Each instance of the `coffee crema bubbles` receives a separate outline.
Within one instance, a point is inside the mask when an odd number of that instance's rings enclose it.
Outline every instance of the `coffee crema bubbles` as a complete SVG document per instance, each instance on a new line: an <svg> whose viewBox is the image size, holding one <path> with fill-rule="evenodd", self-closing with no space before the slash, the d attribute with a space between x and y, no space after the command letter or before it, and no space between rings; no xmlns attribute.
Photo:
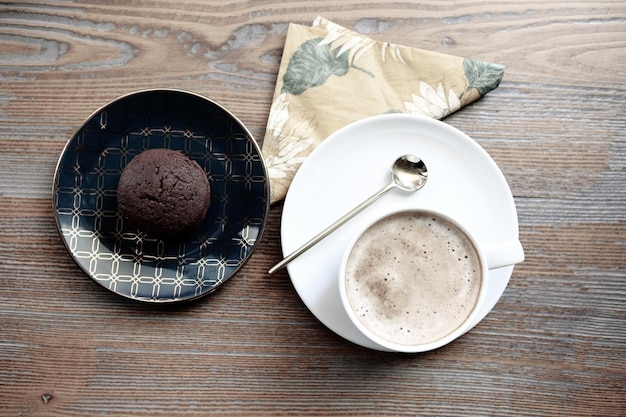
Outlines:
<svg viewBox="0 0 626 417"><path fill-rule="evenodd" d="M430 213L412 212L403 212L382 219L366 230L356 242L349 255L345 272L345 282L348 301L359 320L370 332L388 341L402 345L415 346L434 342L445 337L464 324L476 306L480 294L482 277L480 257L470 239L455 225L445 219Z"/></svg>

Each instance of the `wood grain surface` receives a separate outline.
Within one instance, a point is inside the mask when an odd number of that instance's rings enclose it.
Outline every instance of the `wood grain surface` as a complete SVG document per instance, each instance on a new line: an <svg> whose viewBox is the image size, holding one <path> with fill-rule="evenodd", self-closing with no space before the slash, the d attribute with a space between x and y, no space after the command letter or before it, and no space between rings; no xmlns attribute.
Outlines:
<svg viewBox="0 0 626 417"><path fill-rule="evenodd" d="M199 0L57 1L0 2L0 416L17 416L360 415L626 416L626 3L620 1L373 1ZM509 182L518 208L520 233L528 259L514 270L509 286L492 312L472 331L450 345L433 352L416 355L384 354L352 345L320 324L298 298L285 271L270 277L265 271L281 258L280 233L281 203L273 205L261 247L242 271L219 291L192 304L160 307L125 300L100 287L76 266L58 237L51 202L52 179L59 154L72 134L92 112L116 97L138 89L161 87L181 88L209 96L231 109L259 139L263 137L288 23L310 24L318 14L377 39L507 65L501 87L445 120L477 140L496 160Z"/></svg>

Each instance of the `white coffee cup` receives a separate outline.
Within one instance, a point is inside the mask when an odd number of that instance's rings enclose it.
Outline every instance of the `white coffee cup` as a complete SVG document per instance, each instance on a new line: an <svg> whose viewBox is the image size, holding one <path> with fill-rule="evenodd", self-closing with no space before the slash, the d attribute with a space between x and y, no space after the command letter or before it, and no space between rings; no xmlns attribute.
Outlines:
<svg viewBox="0 0 626 417"><path fill-rule="evenodd" d="M444 346L467 332L473 324L485 297L489 269L494 269L515 264L524 260L524 252L519 240L479 243L471 233L458 222L444 214L428 210L414 209L390 213L370 223L353 238L343 257L339 272L339 291L343 307L351 321L362 334L383 350L402 352L424 352Z"/></svg>

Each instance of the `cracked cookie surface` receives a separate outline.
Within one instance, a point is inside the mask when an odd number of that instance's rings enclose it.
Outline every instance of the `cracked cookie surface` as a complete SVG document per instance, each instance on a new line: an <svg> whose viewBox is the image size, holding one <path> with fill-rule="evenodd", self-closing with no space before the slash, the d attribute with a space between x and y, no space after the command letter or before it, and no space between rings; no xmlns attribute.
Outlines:
<svg viewBox="0 0 626 417"><path fill-rule="evenodd" d="M167 149L149 149L138 155L130 161L121 174L117 188L118 208L122 216L134 226L146 233L158 237L168 237L179 236L189 232L199 225L205 217L210 203L210 185L205 172L197 163L178 151Z"/></svg>

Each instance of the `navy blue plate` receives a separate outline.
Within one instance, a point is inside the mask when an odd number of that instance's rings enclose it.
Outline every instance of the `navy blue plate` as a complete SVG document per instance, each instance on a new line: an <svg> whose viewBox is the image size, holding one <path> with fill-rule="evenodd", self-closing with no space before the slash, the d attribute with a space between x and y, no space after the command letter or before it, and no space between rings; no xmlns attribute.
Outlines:
<svg viewBox="0 0 626 417"><path fill-rule="evenodd" d="M170 302L194 299L212 292L236 273L249 259L262 236L269 209L269 180L259 146L244 125L224 107L200 95L178 90L163 89L142 91L123 96L106 105L90 116L66 145L59 159L53 183L53 203L59 232L68 251L83 271L101 285L122 296L146 302ZM120 174L130 159L149 148L168 148L180 151L195 161L206 171L211 187L211 204L204 222L185 237L170 241L153 238L134 228L121 217L117 209L117 186Z"/></svg>

